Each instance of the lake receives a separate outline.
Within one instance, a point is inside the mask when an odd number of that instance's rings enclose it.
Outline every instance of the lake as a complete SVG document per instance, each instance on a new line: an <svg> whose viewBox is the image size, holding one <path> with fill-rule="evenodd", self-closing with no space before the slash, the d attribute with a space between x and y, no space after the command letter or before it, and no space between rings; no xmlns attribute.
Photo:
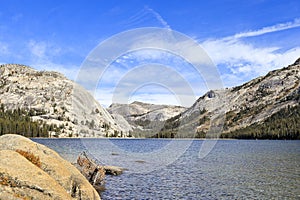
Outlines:
<svg viewBox="0 0 300 200"><path fill-rule="evenodd" d="M55 150L64 158L74 163L79 153L85 151L98 160L101 164L121 166L127 169L121 176L106 176L106 191L102 193L102 199L196 199L300 199L300 141L251 140L226 140L210 141L210 147L204 156L199 156L199 150L209 141L201 140L144 139L32 139L37 142L45 145Z"/></svg>

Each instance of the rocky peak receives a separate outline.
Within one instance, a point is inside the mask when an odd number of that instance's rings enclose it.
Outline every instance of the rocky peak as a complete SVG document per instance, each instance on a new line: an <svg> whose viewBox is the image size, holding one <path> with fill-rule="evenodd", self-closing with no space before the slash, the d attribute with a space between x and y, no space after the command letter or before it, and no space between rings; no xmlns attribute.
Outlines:
<svg viewBox="0 0 300 200"><path fill-rule="evenodd" d="M300 58L298 58L294 63L293 65L299 65L300 63Z"/></svg>

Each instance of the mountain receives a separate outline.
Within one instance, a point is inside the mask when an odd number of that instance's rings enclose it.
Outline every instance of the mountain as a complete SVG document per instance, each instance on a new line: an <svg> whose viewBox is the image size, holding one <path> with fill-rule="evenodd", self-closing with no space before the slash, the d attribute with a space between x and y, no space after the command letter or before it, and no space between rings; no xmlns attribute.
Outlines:
<svg viewBox="0 0 300 200"><path fill-rule="evenodd" d="M259 77L240 86L222 90L214 90L208 92L197 100L192 106L182 113L167 120L161 130L155 137L170 137L174 136L181 137L208 137L214 133L220 132L220 137L227 138L260 138L283 139L300 139L300 108L299 104L300 100L300 58L293 64L278 70L271 71L267 75Z"/></svg>
<svg viewBox="0 0 300 200"><path fill-rule="evenodd" d="M82 87L74 82L69 80L60 73L47 71L38 71L23 65L11 64L0 65L0 102L1 106L0 113L2 117L0 119L0 135L9 131L32 137L45 136L68 137L90 137L117 136L121 134L122 130L117 124L110 114Z"/></svg>
<svg viewBox="0 0 300 200"><path fill-rule="evenodd" d="M57 72L37 71L27 66L11 64L0 65L0 135L9 132L13 132L32 137L44 136L73 137L133 136L140 137L207 137L266 139L300 139L300 57L295 63L284 68L272 71L266 75L257 78L239 86L222 90L211 90L197 100L190 108L186 108L177 106L157 105L139 102L134 102L130 104L113 104L106 110L82 87Z"/></svg>
<svg viewBox="0 0 300 200"><path fill-rule="evenodd" d="M127 131L131 131L134 135L138 133L145 133L149 132L149 134L157 129L162 127L163 123L168 119L186 110L186 107L167 105L160 105L145 103L136 101L129 104L125 104L113 103L107 110L111 113L114 118L119 124L122 127ZM137 136L143 136L142 134Z"/></svg>

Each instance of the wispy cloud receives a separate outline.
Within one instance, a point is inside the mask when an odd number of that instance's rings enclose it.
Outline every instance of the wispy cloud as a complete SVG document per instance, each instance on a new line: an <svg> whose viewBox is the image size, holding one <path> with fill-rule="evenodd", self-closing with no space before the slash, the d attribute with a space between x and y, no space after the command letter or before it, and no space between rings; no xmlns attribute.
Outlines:
<svg viewBox="0 0 300 200"><path fill-rule="evenodd" d="M271 26L264 27L260 29L252 31L242 32L243 33L238 33L233 36L224 39L230 39L234 38L236 39L248 37L258 36L269 33L285 30L293 28L300 27L300 18L297 18L292 21L283 23L276 24Z"/></svg>
<svg viewBox="0 0 300 200"><path fill-rule="evenodd" d="M223 81L226 86L235 86L258 76L266 74L268 71L284 67L294 62L298 58L300 57L300 46L285 50L279 46L259 46L243 41L243 38L255 36L258 36L269 33L293 28L300 27L300 19L297 18L293 21L262 28L258 30L240 33L228 37L216 39L208 39L202 42L201 44L218 67L223 71L222 74Z"/></svg>
<svg viewBox="0 0 300 200"><path fill-rule="evenodd" d="M196 62L206 60L198 53L195 45L189 43L181 38L171 38L173 42L168 41L169 35L167 35L163 38L159 35L152 35L146 32L142 32L141 34L135 35L136 41L131 39L114 42L112 44L118 44L118 48L125 49L125 52L132 52L115 60L115 68L107 70L103 77L98 77L96 73L87 73L82 80L100 80L102 84L96 90L96 98L103 104L107 106L114 101L126 103L132 99L150 102L157 102L173 104L177 104L172 94L164 91L160 92L156 87L148 87L144 92L134 93L135 88L143 85L145 81L164 84L176 89L176 94L192 97L185 93L186 89L175 75L167 72L168 76L166 77L162 68L159 71L152 67L145 68L141 71L136 71L130 74L128 70L138 65L145 63L159 63L167 66L171 66L175 70L194 88L198 89L197 95L201 95L210 89L216 89L206 87L200 84L199 76L186 68L186 66L179 62L172 62L178 54L174 54L173 57L169 55L172 49L189 49L190 51L179 54L183 58L189 58L188 60ZM228 87L235 86L264 74L271 70L280 68L289 65L300 56L300 47L295 47L291 49L287 50L279 46L258 46L251 43L243 41L243 38L265 34L277 31L284 30L298 26L298 20L293 20L295 21L266 27L258 30L236 34L229 37L214 39L208 39L200 43L203 48L209 56L219 68L224 85ZM215 83L218 74L210 72L206 67L203 71L208 75L213 74L213 80ZM143 50L144 47L156 47L156 51ZM113 99L115 95L119 95L117 99ZM186 102L192 104L195 100ZM198 77L198 81L192 81ZM167 83L162 81L167 80ZM149 16L149 9L147 12ZM201 78L207 78L206 76ZM137 52L130 51L134 50Z"/></svg>
<svg viewBox="0 0 300 200"><path fill-rule="evenodd" d="M159 13L150 8L151 7L146 6L145 8L148 12L152 13L155 17L164 27L164 28L171 29L171 27L169 25L163 18Z"/></svg>
<svg viewBox="0 0 300 200"><path fill-rule="evenodd" d="M47 44L44 42L39 42L32 40L31 39L28 43L28 48L32 55L37 57L41 59L45 58L46 56L46 52Z"/></svg>
<svg viewBox="0 0 300 200"><path fill-rule="evenodd" d="M65 75L69 78L73 80L75 80L76 77L78 72L78 67L74 65L70 64L63 64L59 62L57 62L57 57L61 56L62 52L62 49L56 45L48 42L44 41L29 40L27 43L27 48L29 53L28 56L26 63L32 67L33 67L38 70L42 70L57 71Z"/></svg>
<svg viewBox="0 0 300 200"><path fill-rule="evenodd" d="M164 102L175 103L174 98L182 100L185 99L184 104L185 106L190 105L195 102L195 97L193 88L197 88L197 92L202 89L201 93L207 91L205 83L198 80L194 85L187 79L186 78L184 73L179 73L174 69L170 67L159 64L147 64L137 66L132 69L125 70L120 73L118 70L110 69L104 74L100 81L100 86L97 90L97 95L101 101L102 104L108 105L114 102L123 103L127 103L130 99L141 100L142 97L148 97L143 100L148 102L152 99L157 102L159 96L162 103ZM113 78L109 78L111 74L115 74ZM179 105L178 101L176 104Z"/></svg>
<svg viewBox="0 0 300 200"><path fill-rule="evenodd" d="M158 26L162 25L163 27L164 28L171 29L170 25L167 22L162 16L161 14L160 14L156 11L148 6L145 6L144 8L126 20L127 21L123 23L131 28L133 27L131 26L139 26L143 27L148 26Z"/></svg>
<svg viewBox="0 0 300 200"><path fill-rule="evenodd" d="M174 34L176 33L166 29L146 28L126 32L103 43L91 53L82 67L79 78L81 83L87 88L92 90L99 81L99 86L101 90L119 88L114 94L118 94L117 102L127 102L132 92L137 88L147 83L159 84L169 88L175 88L176 94L182 96L186 95L187 89L192 88L193 92L190 96L192 100L183 101L192 104L195 100L195 95L201 95L209 89L217 88L221 85L220 77L215 68L211 69L211 64L210 60L196 42L190 38ZM152 91L148 88L148 92L150 99L158 90L154 86ZM124 57L118 57L119 52L125 53ZM105 55L105 59L101 59L101 55ZM112 65L110 59L115 59ZM145 64L150 66L142 68ZM154 66L157 62L160 66ZM115 48L111 47L117 44ZM108 101L106 98L102 101ZM189 63L196 64L193 66ZM141 69L135 68L136 67L141 67ZM162 103L165 100L161 99ZM106 96L104 94L99 96Z"/></svg>
<svg viewBox="0 0 300 200"><path fill-rule="evenodd" d="M8 55L9 53L9 51L8 44L5 43L0 41L0 56Z"/></svg>
<svg viewBox="0 0 300 200"><path fill-rule="evenodd" d="M31 40L27 43L27 47L29 51L32 55L42 59L51 58L49 57L60 55L62 52L61 48L55 45L48 42L42 41Z"/></svg>

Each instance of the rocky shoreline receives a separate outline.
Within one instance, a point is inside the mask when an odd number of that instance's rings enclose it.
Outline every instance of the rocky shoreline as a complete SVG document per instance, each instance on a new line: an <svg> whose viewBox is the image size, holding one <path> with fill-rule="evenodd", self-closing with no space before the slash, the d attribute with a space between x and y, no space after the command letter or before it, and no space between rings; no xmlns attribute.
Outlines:
<svg viewBox="0 0 300 200"><path fill-rule="evenodd" d="M0 137L0 200L25 200L38 199L44 200L49 199L66 200L99 200L101 199L97 191L89 181L102 180L104 179L98 175L105 173L103 166L97 176L93 175L99 178L87 180L88 176L85 176L73 165L59 156L56 152L45 146L34 142L29 139L19 135L8 134ZM97 166L95 167L101 169ZM100 183L96 181L95 183Z"/></svg>

